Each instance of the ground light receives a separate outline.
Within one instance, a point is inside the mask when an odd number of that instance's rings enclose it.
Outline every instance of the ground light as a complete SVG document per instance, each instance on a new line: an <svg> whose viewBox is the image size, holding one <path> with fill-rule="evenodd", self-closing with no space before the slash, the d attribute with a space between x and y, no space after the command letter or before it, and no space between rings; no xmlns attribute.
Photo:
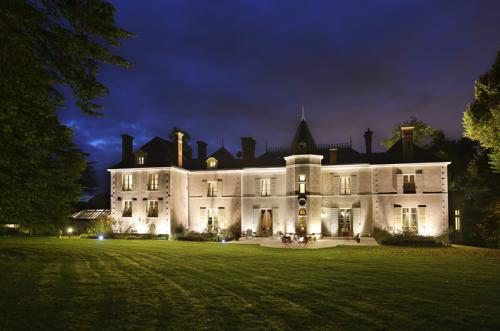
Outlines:
<svg viewBox="0 0 500 331"><path fill-rule="evenodd" d="M99 240L103 240L104 238L104 236L103 235L99 235L98 238Z"/></svg>
<svg viewBox="0 0 500 331"><path fill-rule="evenodd" d="M68 227L67 229L68 237L71 237L73 230L73 228L72 227Z"/></svg>

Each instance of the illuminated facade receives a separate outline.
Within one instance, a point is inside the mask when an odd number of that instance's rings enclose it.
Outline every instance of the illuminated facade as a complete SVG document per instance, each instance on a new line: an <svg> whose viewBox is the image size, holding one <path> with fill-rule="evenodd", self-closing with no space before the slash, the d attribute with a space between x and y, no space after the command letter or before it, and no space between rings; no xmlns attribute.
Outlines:
<svg viewBox="0 0 500 331"><path fill-rule="evenodd" d="M402 138L385 153L371 153L371 130L365 132L366 152L360 154L348 144L316 145L303 116L290 147L270 150L259 156L255 156L255 140L249 137L242 137L242 155L238 159L223 147L207 156L207 144L197 141L198 153L196 158L189 157L181 135L173 142L156 137L134 152L131 136L123 135L122 161L110 169L111 177L111 215L117 222L116 231L130 231L142 233L172 234L179 227L199 232L230 228L241 230L242 234L251 233L258 236L273 236L286 233L305 233L326 237L339 237L366 236L373 233L374 228L386 229L392 232L408 231L425 235L437 235L447 231L448 225L447 165L413 144L413 128L402 128Z"/></svg>

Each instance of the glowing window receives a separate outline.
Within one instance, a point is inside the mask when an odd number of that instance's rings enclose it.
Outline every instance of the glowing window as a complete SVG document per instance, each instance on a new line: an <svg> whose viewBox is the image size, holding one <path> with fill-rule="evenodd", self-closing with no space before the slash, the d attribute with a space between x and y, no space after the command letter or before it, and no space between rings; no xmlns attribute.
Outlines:
<svg viewBox="0 0 500 331"><path fill-rule="evenodd" d="M159 177L158 173L153 173L155 174L149 174L148 177L148 190L158 190L158 181Z"/></svg>
<svg viewBox="0 0 500 331"><path fill-rule="evenodd" d="M260 179L260 187L261 195L262 197L266 197L271 195L271 179Z"/></svg>
<svg viewBox="0 0 500 331"><path fill-rule="evenodd" d="M304 183L299 183L299 194L305 194L306 192L306 184Z"/></svg>
<svg viewBox="0 0 500 331"><path fill-rule="evenodd" d="M145 157L143 156L138 156L137 158L137 162L139 165L143 165L145 162Z"/></svg>
<svg viewBox="0 0 500 331"><path fill-rule="evenodd" d="M343 195L350 195L351 193L351 177L349 176L344 176L339 179L341 179L340 184L340 194Z"/></svg>
<svg viewBox="0 0 500 331"><path fill-rule="evenodd" d="M460 210L456 210L454 211L455 229L457 231L461 231L461 223Z"/></svg>
<svg viewBox="0 0 500 331"><path fill-rule="evenodd" d="M207 159L207 167L210 168L216 168L217 166L217 159L216 159L212 157L211 157Z"/></svg>
<svg viewBox="0 0 500 331"><path fill-rule="evenodd" d="M132 190L133 179L132 174L124 174L122 178L122 190L124 191L128 191Z"/></svg>
<svg viewBox="0 0 500 331"><path fill-rule="evenodd" d="M299 175L299 182L305 182L306 180L306 175Z"/></svg>
<svg viewBox="0 0 500 331"><path fill-rule="evenodd" d="M304 208L299 208L299 215L301 216L305 216L306 214L306 209Z"/></svg>

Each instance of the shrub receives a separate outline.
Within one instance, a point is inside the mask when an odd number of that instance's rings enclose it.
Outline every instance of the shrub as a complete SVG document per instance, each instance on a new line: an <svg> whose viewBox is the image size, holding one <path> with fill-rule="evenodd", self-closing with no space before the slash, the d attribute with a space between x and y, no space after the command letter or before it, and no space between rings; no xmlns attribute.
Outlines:
<svg viewBox="0 0 500 331"><path fill-rule="evenodd" d="M375 228L374 227L373 235L376 241L380 244L384 243L382 242L389 239L392 237L392 234L386 230L385 229Z"/></svg>
<svg viewBox="0 0 500 331"><path fill-rule="evenodd" d="M411 233L403 233L401 234L395 234L388 237L385 236L381 241L382 244L387 245L398 246L421 247L442 247L446 245L442 241L436 240L436 238L429 236L424 236L418 235Z"/></svg>
<svg viewBox="0 0 500 331"><path fill-rule="evenodd" d="M29 235L25 232L21 231L22 230L18 227L13 227L15 228L0 225L0 236L25 236Z"/></svg>
<svg viewBox="0 0 500 331"><path fill-rule="evenodd" d="M207 241L216 241L216 235L212 233L208 232L199 233L199 232L190 231L185 233L179 234L176 237L177 240L184 241L196 241L200 242Z"/></svg>
<svg viewBox="0 0 500 331"><path fill-rule="evenodd" d="M113 226L117 223L109 216L104 216L96 220L92 221L91 221L90 225L87 231L87 234L91 236L97 236L101 234L104 235L108 236L113 233Z"/></svg>

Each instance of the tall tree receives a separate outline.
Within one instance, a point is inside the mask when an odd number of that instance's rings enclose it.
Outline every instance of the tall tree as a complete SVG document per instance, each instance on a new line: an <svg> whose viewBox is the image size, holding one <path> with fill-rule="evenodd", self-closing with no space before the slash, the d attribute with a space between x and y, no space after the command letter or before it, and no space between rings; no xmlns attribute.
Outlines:
<svg viewBox="0 0 500 331"><path fill-rule="evenodd" d="M96 78L102 63L127 66L128 62L111 52L110 47L120 45L119 39L131 36L129 32L115 26L113 5L101 0L78 1L38 0L14 1L8 0L0 2L0 156L0 222L15 223L30 227L42 226L55 227L62 223L71 209L71 204L78 200L81 192L80 176L86 167L84 156L72 143L72 130L60 123L57 113L65 104L65 94L70 93L78 106L85 114L98 115L99 105L94 102L95 98L105 95L109 90Z"/></svg>
<svg viewBox="0 0 500 331"><path fill-rule="evenodd" d="M401 126L414 126L414 143L422 147L426 145L431 143L433 139L440 139L443 134L440 130L436 130L426 123L420 120L416 116L412 116L406 121L401 123L395 124L391 130L391 136L381 142L381 145L387 148L389 148L401 138Z"/></svg>
<svg viewBox="0 0 500 331"><path fill-rule="evenodd" d="M475 96L474 102L468 106L463 117L463 123L466 137L479 141L482 146L490 150L489 154L490 162L494 169L500 173L500 74L500 51L498 51L495 62L489 71L481 76L474 84Z"/></svg>

